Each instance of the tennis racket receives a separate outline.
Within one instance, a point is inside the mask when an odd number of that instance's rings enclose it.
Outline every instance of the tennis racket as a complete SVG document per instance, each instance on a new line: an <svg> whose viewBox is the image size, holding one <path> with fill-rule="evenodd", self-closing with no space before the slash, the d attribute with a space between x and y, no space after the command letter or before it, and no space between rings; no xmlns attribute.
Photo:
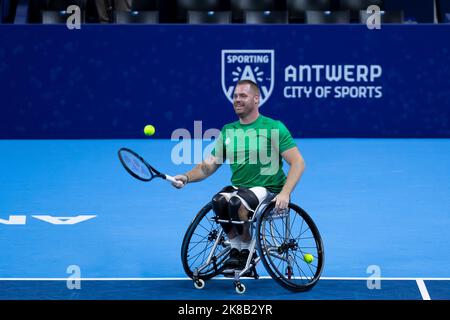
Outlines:
<svg viewBox="0 0 450 320"><path fill-rule="evenodd" d="M157 170L149 164L139 155L135 152L127 148L121 148L118 152L118 154L120 161L128 173L137 179L143 181L148 182L156 178L161 178L178 184L182 182L174 179L174 177L162 173Z"/></svg>

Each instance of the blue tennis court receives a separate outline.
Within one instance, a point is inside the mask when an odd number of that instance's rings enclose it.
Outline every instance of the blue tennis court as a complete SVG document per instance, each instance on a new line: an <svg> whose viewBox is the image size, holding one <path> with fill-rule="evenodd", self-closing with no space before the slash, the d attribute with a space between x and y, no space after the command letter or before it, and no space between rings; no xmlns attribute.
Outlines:
<svg viewBox="0 0 450 320"><path fill-rule="evenodd" d="M128 147L138 152L156 167L172 175L186 171L192 164L174 164L170 154L177 141L147 139L143 140L1 140L0 178L0 299L110 299L157 300L198 299L347 300L450 299L450 254L446 245L450 242L450 139L297 139L296 143L306 160L307 168L293 195L293 200L310 214L320 230L325 249L325 265L321 280L310 292L292 293L275 284L259 263L260 279L244 279L247 290L242 296L235 293L231 280L219 277L207 282L204 289L198 291L184 273L180 258L180 249L185 231L198 210L209 201L212 195L229 183L230 169L225 165L209 179L178 190L161 180L144 183L131 178L124 170L117 157L118 148ZM71 271L74 265L79 269L80 289L69 289L67 283L75 279ZM370 283L378 285L370 290Z"/></svg>

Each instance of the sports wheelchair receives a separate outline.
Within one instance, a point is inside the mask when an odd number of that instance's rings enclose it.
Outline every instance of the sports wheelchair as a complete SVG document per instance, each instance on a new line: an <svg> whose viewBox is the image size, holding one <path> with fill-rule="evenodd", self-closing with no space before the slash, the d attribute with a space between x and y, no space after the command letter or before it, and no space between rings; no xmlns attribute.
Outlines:
<svg viewBox="0 0 450 320"><path fill-rule="evenodd" d="M233 277L236 293L243 294L246 290L245 285L240 281L241 277L248 277L259 278L255 267L261 261L269 274L278 284L287 289L295 292L306 291L315 286L319 279L324 265L324 250L322 240L317 227L309 215L302 208L290 202L286 210L276 210L273 200L276 194L271 193L257 208L248 221L252 238L247 261L245 267L241 270L232 270L232 273L224 273L224 263L230 255L230 242L220 223L243 224L243 221L229 220L222 220L217 217L212 208L212 203L206 204L198 213L189 226L183 240L181 251L181 256L183 267L186 273L194 282L195 289L204 289L205 281L221 274L227 277Z"/></svg>

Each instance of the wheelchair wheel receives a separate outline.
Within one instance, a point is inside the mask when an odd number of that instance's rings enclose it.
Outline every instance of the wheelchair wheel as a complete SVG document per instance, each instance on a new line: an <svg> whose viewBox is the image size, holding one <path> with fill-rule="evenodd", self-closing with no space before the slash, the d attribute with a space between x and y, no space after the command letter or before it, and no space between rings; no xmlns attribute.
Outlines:
<svg viewBox="0 0 450 320"><path fill-rule="evenodd" d="M318 229L309 215L302 209L294 204L290 203L288 208L282 212L276 212L275 208L275 203L270 203L258 220L256 229L258 250L262 261L267 271L274 280L282 286L294 292L305 291L309 290L316 284L320 277L324 263L324 250L322 240Z"/></svg>
<svg viewBox="0 0 450 320"><path fill-rule="evenodd" d="M212 209L212 204L209 203L201 209L189 226L183 240L181 251L182 264L186 274L191 278L208 280L216 275L220 272L220 268L228 256L230 248L226 241L226 235L223 231L221 225L214 220L215 214Z"/></svg>

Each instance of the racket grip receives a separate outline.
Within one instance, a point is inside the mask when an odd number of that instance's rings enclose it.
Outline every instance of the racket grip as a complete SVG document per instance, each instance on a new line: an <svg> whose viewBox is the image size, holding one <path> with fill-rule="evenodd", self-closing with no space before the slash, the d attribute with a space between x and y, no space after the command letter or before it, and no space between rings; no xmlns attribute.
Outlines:
<svg viewBox="0 0 450 320"><path fill-rule="evenodd" d="M179 181L175 179L173 179L175 178L171 176L166 174L165 177L165 179L171 182L178 183L179 183Z"/></svg>

